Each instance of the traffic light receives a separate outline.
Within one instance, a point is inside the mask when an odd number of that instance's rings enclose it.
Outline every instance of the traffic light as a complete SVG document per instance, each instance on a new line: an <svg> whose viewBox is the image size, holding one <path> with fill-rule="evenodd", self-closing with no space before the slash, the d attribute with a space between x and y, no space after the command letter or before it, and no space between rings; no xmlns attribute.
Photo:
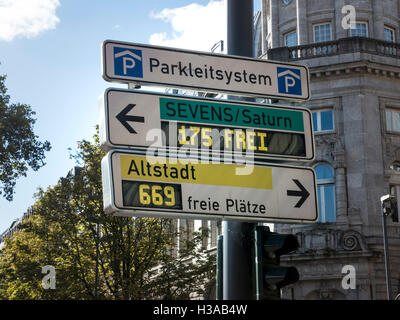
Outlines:
<svg viewBox="0 0 400 320"><path fill-rule="evenodd" d="M299 278L299 273L295 267L288 267L280 266L280 256L290 253L298 249L299 245L296 236L289 234L280 234L270 231L269 227L257 226L255 232L255 251L256 296L256 300L276 300L280 299L280 289L287 285L297 282Z"/></svg>

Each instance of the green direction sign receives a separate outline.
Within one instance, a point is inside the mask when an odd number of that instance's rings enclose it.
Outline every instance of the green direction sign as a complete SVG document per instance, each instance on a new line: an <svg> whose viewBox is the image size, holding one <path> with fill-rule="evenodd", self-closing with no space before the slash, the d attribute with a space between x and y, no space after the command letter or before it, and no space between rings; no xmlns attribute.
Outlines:
<svg viewBox="0 0 400 320"><path fill-rule="evenodd" d="M250 158L310 160L314 159L314 147L311 114L309 110L304 108L296 108L230 101L161 94L150 92L131 91L118 89L107 89L100 102L100 130L101 144L106 150L116 147L142 149L153 149L188 152L192 155L207 156L233 156Z"/></svg>

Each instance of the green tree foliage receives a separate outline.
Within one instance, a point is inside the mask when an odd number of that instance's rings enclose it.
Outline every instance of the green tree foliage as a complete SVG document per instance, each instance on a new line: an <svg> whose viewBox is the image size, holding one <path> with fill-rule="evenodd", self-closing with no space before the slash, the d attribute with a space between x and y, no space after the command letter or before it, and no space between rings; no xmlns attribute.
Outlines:
<svg viewBox="0 0 400 320"><path fill-rule="evenodd" d="M36 119L32 118L35 114L29 105L23 104L14 104L10 103L10 97L7 93L7 89L5 85L5 75L0 75L0 195L10 201L13 199L14 189L17 179L22 176L26 176L29 167L35 171L44 165L45 151L49 151L51 147L49 141L41 142L36 139L39 137L34 134L33 129Z"/></svg>
<svg viewBox="0 0 400 320"><path fill-rule="evenodd" d="M98 253L98 289L97 298L102 299L188 299L191 293L203 294L206 288L205 284L214 277L215 263L215 256L207 253L201 244L207 231L183 237L178 251L176 245L177 233L175 220L150 218L137 218L115 217L106 215L103 211L100 161L104 154L99 147L98 134L93 143L84 140L79 143L77 154L73 156L79 164L79 169L63 178L53 187L38 192L34 210L35 214L24 221L22 229L11 238L6 239L6 245L0 253L0 299L94 299L96 276L96 253ZM43 290L41 268L46 265L54 266L56 273L56 289ZM101 232L97 233L98 224Z"/></svg>

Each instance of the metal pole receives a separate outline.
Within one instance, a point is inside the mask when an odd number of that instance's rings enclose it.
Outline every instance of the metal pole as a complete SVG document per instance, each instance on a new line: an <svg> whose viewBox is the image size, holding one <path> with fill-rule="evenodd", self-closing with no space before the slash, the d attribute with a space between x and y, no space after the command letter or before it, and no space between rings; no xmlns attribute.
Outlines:
<svg viewBox="0 0 400 320"><path fill-rule="evenodd" d="M255 224L251 223L234 222L222 221L223 241L223 300L236 300L240 299L245 300L254 299L252 272L253 274L252 247L252 241ZM229 55L246 56L253 57L253 0L227 0L227 50Z"/></svg>
<svg viewBox="0 0 400 320"><path fill-rule="evenodd" d="M252 57L253 55L253 0L227 0L227 54L234 55Z"/></svg>
<svg viewBox="0 0 400 320"><path fill-rule="evenodd" d="M94 295L94 299L97 299L98 297L98 269L99 249L99 223L97 223L96 230L96 256L95 275L95 282Z"/></svg>
<svg viewBox="0 0 400 320"><path fill-rule="evenodd" d="M382 217L383 237L384 250L385 266L386 282L387 294L387 298L388 300L392 300L391 280L390 271L390 265L388 247L387 232L386 219L386 215L384 211L383 204L382 207Z"/></svg>
<svg viewBox="0 0 400 320"><path fill-rule="evenodd" d="M262 236L260 231L256 227L255 234L254 248L255 254L254 253L255 259L255 281L256 295L255 299L260 301L263 297L263 273L262 266L263 268L262 257Z"/></svg>
<svg viewBox="0 0 400 320"><path fill-rule="evenodd" d="M222 227L223 229L223 300L249 300L254 299L253 288L253 279L252 275L253 271L253 261L251 241L252 234L254 231L254 224L250 223L223 221Z"/></svg>
<svg viewBox="0 0 400 320"><path fill-rule="evenodd" d="M216 300L222 300L223 296L223 236L219 235L217 239L217 260L216 281Z"/></svg>

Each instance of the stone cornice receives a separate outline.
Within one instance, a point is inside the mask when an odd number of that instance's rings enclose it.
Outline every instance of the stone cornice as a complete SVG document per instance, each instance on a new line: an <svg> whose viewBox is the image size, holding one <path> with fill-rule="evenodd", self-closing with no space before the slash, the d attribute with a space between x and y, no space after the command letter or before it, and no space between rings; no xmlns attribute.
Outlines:
<svg viewBox="0 0 400 320"><path fill-rule="evenodd" d="M340 252L319 250L314 253L308 252L301 253L297 254L295 253L285 256L281 256L281 261L286 263L294 261L298 262L303 261L307 262L311 261L320 260L330 260L356 258L370 257L374 256L374 251L356 251L346 252L342 251Z"/></svg>
<svg viewBox="0 0 400 320"><path fill-rule="evenodd" d="M353 63L338 64L334 65L327 65L316 67L310 67L310 78L313 79L331 78L347 76L376 76L385 77L389 79L393 79L400 80L400 67L394 66L375 63L367 61L358 61Z"/></svg>

